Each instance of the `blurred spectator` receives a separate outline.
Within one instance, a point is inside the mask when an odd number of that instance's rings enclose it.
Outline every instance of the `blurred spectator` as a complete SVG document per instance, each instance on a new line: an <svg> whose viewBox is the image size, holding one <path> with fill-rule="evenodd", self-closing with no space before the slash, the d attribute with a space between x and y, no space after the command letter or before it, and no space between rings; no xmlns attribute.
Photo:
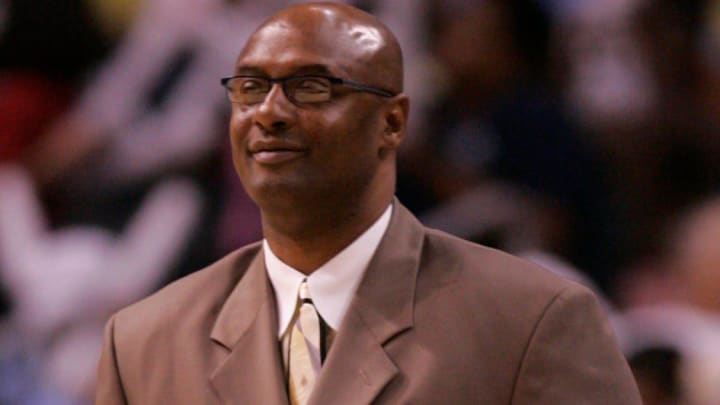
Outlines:
<svg viewBox="0 0 720 405"><path fill-rule="evenodd" d="M646 260L644 265L635 265L625 277L620 287L622 294L618 297L625 306L651 305L672 302L680 302L691 305L699 310L720 313L720 251L717 247L717 242L720 238L720 199L717 195L698 203L668 220L664 234L666 242L660 253L653 258Z"/></svg>
<svg viewBox="0 0 720 405"><path fill-rule="evenodd" d="M720 98L720 93L713 91L717 71L704 67L702 52L705 0L680 1L666 0L650 1L620 0L611 2L583 2L560 25L556 34L558 38L567 38L563 46L567 64L564 76L567 97L575 109L584 130L588 133L608 169L606 173L614 215L609 225L616 229L615 243L619 248L620 266L631 268L654 261L653 257L662 254L662 231L665 220L715 189L720 183L720 139L717 135L720 123L710 107Z"/></svg>
<svg viewBox="0 0 720 405"><path fill-rule="evenodd" d="M548 82L550 19L533 0L511 1L454 2L452 8L436 2L433 46L439 69L428 85L436 90L433 109L428 112L421 144L405 155L400 164L399 195L414 210L420 212L464 193L486 181L503 181L513 186L527 198L534 199L541 228L533 231L541 236L541 247L563 255L587 270L606 288L610 279L607 246L603 232L604 189L593 156L577 133Z"/></svg>
<svg viewBox="0 0 720 405"><path fill-rule="evenodd" d="M632 356L629 361L632 370L636 378L645 405L668 405L681 403L682 390L681 389L680 368L681 356L676 349L668 347L652 347L644 350Z"/></svg>
<svg viewBox="0 0 720 405"><path fill-rule="evenodd" d="M0 282L8 287L13 306L9 316L1 321L0 337L0 375L10 376L17 389L16 393L0 392L0 398L14 403L31 400L44 391L58 391L58 397L88 404L94 390L94 376L102 339L102 327L110 314L144 296L158 287L185 244L200 216L200 196L192 183L175 180L164 182L153 189L121 233L116 235L98 227L76 226L53 231L47 230L47 221L28 176L18 168L0 165L0 259Z"/></svg>
<svg viewBox="0 0 720 405"><path fill-rule="evenodd" d="M627 276L621 290L623 303L631 308L624 315L620 335L626 346L626 351L647 403L661 403L715 404L720 396L720 351L717 344L720 339L720 251L717 247L720 236L720 197L715 196L696 205L667 223L668 242L653 264L644 269L636 267ZM677 402L659 402L659 397L674 397ZM658 402L654 402L648 398L656 398Z"/></svg>
<svg viewBox="0 0 720 405"><path fill-rule="evenodd" d="M720 197L717 196L700 204L683 217L673 238L673 244L670 251L671 267L677 274L679 279L684 281L687 302L701 310L710 311L720 315Z"/></svg>
<svg viewBox="0 0 720 405"><path fill-rule="evenodd" d="M645 403L651 405L679 404L700 405L714 405L720 397L720 351L717 343L720 339L720 317L682 305L652 305L626 310L614 317L617 333L635 374Z"/></svg>

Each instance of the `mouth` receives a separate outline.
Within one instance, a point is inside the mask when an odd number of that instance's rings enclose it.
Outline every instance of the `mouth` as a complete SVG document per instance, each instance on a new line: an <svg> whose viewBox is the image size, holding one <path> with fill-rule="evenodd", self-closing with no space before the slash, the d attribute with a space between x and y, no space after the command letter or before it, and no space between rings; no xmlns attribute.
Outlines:
<svg viewBox="0 0 720 405"><path fill-rule="evenodd" d="M265 165L276 165L297 159L307 154L307 149L299 146L285 143L258 143L254 144L251 144L248 150L249 156L257 163Z"/></svg>

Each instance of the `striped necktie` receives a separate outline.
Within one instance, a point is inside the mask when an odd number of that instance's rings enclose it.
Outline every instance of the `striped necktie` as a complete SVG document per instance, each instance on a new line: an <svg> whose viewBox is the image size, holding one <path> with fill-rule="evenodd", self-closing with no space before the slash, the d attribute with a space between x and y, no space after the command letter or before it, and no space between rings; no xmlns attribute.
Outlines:
<svg viewBox="0 0 720 405"><path fill-rule="evenodd" d="M288 370L289 368L289 395L291 404L305 405L310 395L321 367L321 326L318 314L310 298L307 283L303 281L299 290L299 304L290 336Z"/></svg>

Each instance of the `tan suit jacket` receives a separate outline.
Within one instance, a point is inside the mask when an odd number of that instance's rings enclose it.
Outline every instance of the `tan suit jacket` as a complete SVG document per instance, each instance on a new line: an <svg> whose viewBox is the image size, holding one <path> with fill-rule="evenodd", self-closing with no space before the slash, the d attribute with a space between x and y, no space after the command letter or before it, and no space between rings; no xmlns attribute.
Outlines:
<svg viewBox="0 0 720 405"><path fill-rule="evenodd" d="M335 339L311 397L309 404L640 404L639 394L626 362L617 349L613 333L594 297L584 288L506 254L423 227L402 205L395 201L392 221L366 272ZM239 250L208 267L168 286L153 295L117 313L107 324L97 386L97 404L287 404L287 397L277 335L277 319L274 294L266 274L260 243Z"/></svg>

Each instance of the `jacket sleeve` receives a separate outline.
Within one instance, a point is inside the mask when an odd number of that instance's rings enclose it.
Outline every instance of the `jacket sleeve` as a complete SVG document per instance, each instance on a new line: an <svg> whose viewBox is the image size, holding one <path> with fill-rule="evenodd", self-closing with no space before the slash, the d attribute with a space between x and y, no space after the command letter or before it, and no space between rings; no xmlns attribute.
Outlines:
<svg viewBox="0 0 720 405"><path fill-rule="evenodd" d="M103 346L98 367L96 390L96 405L116 405L128 403L123 389L119 371L115 345L114 338L115 318L113 317L107 323L105 327Z"/></svg>
<svg viewBox="0 0 720 405"><path fill-rule="evenodd" d="M519 369L511 403L515 405L528 404L591 404L604 405L615 404L642 405L640 395L633 376L625 359L620 352L611 326L592 293L583 287L572 285L559 293L548 306L539 320L530 339Z"/></svg>

